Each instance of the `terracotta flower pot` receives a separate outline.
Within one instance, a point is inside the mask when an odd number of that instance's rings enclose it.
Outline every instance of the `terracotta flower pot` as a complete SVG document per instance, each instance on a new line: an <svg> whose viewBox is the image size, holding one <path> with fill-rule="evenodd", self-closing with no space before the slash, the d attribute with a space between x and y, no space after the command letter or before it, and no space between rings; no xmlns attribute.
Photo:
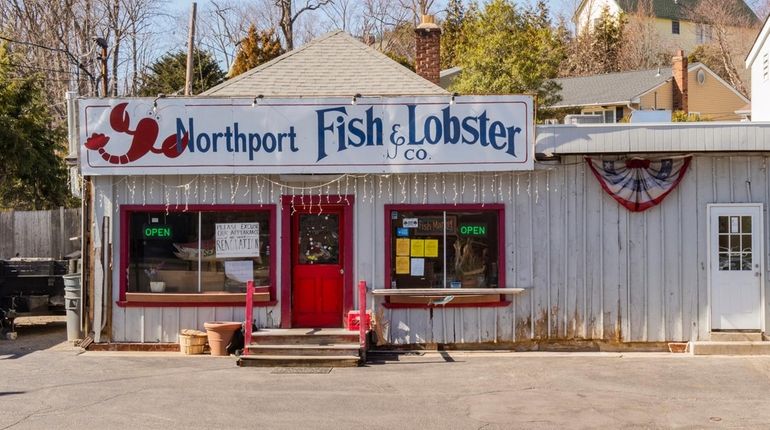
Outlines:
<svg viewBox="0 0 770 430"><path fill-rule="evenodd" d="M205 322L204 327L207 333L208 341L212 356L227 356L226 348L232 338L235 331L242 327L240 322L223 322L215 321L213 322Z"/></svg>

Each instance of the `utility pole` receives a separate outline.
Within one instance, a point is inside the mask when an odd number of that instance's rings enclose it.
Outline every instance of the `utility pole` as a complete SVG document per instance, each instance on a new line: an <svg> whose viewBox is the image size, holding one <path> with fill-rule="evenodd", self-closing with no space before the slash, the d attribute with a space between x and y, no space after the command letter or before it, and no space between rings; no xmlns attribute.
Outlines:
<svg viewBox="0 0 770 430"><path fill-rule="evenodd" d="M192 5L189 25L188 46L186 69L185 96L189 96L192 95L193 64L194 43L196 14L197 3L193 1Z"/></svg>
<svg viewBox="0 0 770 430"><path fill-rule="evenodd" d="M107 51L108 45L106 39L99 37L94 38L94 40L97 45L101 48L101 54L99 58L101 62L102 86L102 96L107 98L108 94L108 90L107 59Z"/></svg>

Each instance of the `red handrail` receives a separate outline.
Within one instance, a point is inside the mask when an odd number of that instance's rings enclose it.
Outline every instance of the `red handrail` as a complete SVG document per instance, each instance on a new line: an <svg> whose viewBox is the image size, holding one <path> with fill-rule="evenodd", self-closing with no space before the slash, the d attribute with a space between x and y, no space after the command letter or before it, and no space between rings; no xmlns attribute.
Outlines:
<svg viewBox="0 0 770 430"><path fill-rule="evenodd" d="M247 281L246 303L245 316L245 323L243 328L244 332L244 347L242 353L243 356L247 356L252 339L253 303L253 296L255 289L253 280Z"/></svg>
<svg viewBox="0 0 770 430"><path fill-rule="evenodd" d="M366 324L367 320L366 305L366 281L360 280L358 285L359 299L359 336L360 346L365 354L366 348Z"/></svg>

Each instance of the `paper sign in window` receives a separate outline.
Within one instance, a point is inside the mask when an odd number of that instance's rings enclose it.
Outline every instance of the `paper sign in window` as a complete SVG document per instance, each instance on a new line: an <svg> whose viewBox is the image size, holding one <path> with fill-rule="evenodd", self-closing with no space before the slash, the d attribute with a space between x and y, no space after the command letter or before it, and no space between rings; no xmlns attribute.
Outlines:
<svg viewBox="0 0 770 430"><path fill-rule="evenodd" d="M240 260L236 261L224 261L225 269L225 274L227 278L235 281L244 283L253 279L253 260Z"/></svg>
<svg viewBox="0 0 770 430"><path fill-rule="evenodd" d="M396 274L400 275L409 274L410 272L410 259L407 255L407 257L396 257Z"/></svg>
<svg viewBox="0 0 770 430"><path fill-rule="evenodd" d="M396 256L410 256L410 239L406 238L398 238L396 241Z"/></svg>
<svg viewBox="0 0 770 430"><path fill-rule="evenodd" d="M434 258L438 257L438 240L434 239L426 239L424 242L424 257L430 257Z"/></svg>
<svg viewBox="0 0 770 430"><path fill-rule="evenodd" d="M216 258L245 257L258 257L260 249L259 227L259 223L255 222L239 222L235 223L215 223Z"/></svg>
<svg viewBox="0 0 770 430"><path fill-rule="evenodd" d="M424 240L413 239L412 241L411 239L411 256L414 257L422 257L424 256L424 252L425 242Z"/></svg>
<svg viewBox="0 0 770 430"><path fill-rule="evenodd" d="M411 258L411 276L420 277L424 276L424 258Z"/></svg>

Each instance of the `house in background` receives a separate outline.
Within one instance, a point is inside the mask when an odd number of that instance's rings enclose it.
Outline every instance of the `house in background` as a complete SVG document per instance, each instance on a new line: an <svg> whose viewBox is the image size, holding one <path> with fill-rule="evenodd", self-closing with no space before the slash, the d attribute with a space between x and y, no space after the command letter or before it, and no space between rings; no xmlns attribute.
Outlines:
<svg viewBox="0 0 770 430"><path fill-rule="evenodd" d="M744 117L736 112L744 108L750 101L702 63L694 63L688 66L682 51L674 58L674 67L605 74L582 77L563 78L555 80L561 87L561 101L551 107L555 109L573 110L577 113L586 114L601 115L603 120L596 122L612 123L619 122L634 111L666 110L671 111L679 110L700 115L704 119L720 121L737 121Z"/></svg>
<svg viewBox="0 0 770 430"><path fill-rule="evenodd" d="M770 121L770 16L765 22L750 51L746 59L745 67L751 71L751 94L752 98L751 113L751 117L753 121Z"/></svg>
<svg viewBox="0 0 770 430"><path fill-rule="evenodd" d="M613 17L623 13L630 15L643 10L650 15L654 22L655 31L664 47L671 50L680 49L691 52L696 46L709 43L712 37L712 28L707 24L695 22L692 17L701 0L581 0L572 19L578 33L592 27L600 17L605 7ZM724 0L727 7L735 11L735 30L739 33L753 31L749 28L760 21L749 6L742 0Z"/></svg>

